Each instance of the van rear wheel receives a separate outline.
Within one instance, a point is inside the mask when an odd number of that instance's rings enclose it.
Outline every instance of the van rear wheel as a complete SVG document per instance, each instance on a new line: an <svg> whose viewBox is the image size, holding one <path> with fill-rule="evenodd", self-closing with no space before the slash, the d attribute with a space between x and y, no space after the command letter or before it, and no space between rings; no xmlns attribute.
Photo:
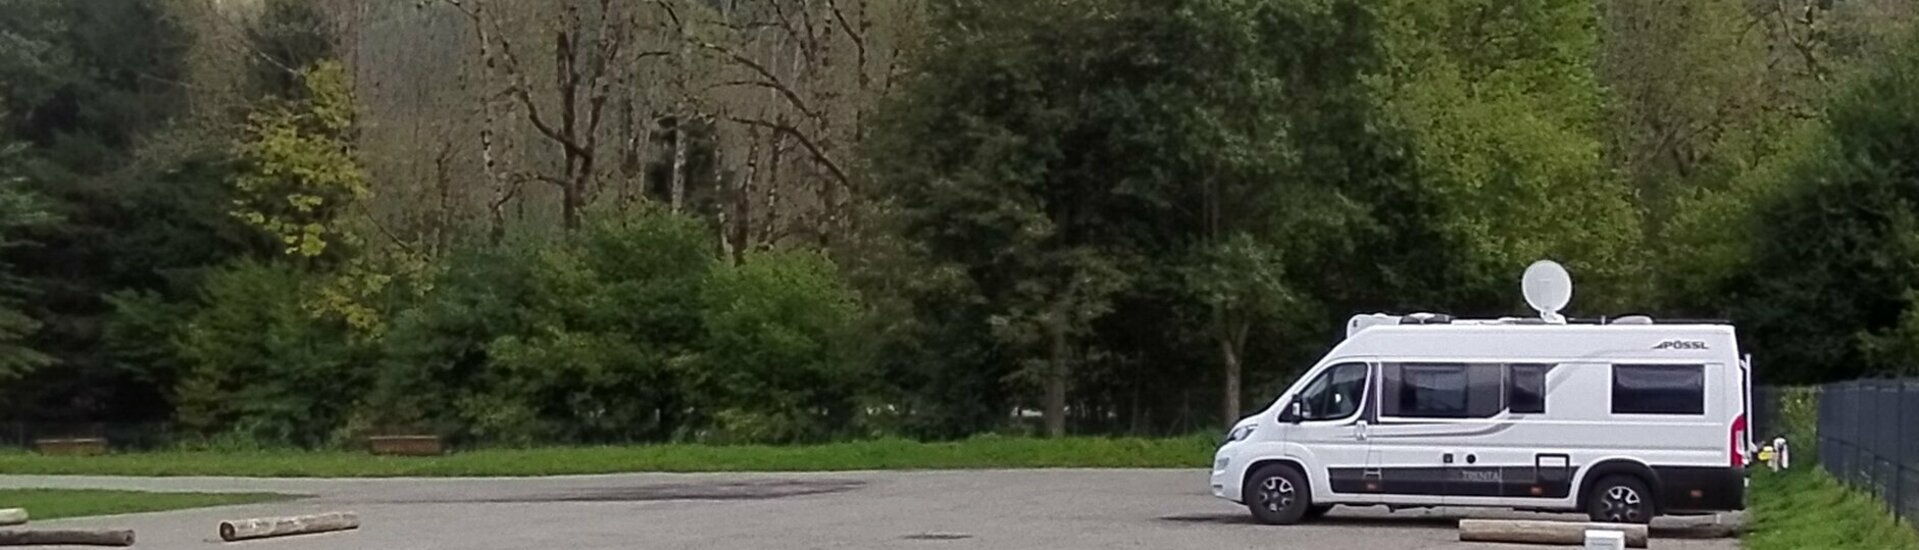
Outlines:
<svg viewBox="0 0 1919 550"><path fill-rule="evenodd" d="M1611 475L1600 480L1593 486L1587 497L1586 509L1591 519L1596 522L1643 524L1649 523L1652 518L1654 509L1651 494L1645 483L1634 476L1624 475Z"/></svg>
<svg viewBox="0 0 1919 550"><path fill-rule="evenodd" d="M1255 518L1263 524L1288 525L1297 523L1306 516L1313 507L1309 484L1301 473L1290 466L1275 464L1261 467L1248 477L1243 488L1244 501Z"/></svg>

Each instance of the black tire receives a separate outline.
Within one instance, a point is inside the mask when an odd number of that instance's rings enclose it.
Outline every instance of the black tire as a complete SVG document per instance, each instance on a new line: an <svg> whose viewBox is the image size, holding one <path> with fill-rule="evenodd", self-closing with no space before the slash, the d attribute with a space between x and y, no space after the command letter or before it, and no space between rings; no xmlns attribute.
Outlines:
<svg viewBox="0 0 1919 550"><path fill-rule="evenodd" d="M1328 504L1323 504L1319 505L1315 505L1307 509L1303 519L1311 520L1321 518L1333 509L1334 505Z"/></svg>
<svg viewBox="0 0 1919 550"><path fill-rule="evenodd" d="M1242 497L1255 519L1262 523L1276 525L1290 525L1300 522L1313 507L1309 484L1304 475L1291 466L1275 464L1262 467L1246 478Z"/></svg>
<svg viewBox="0 0 1919 550"><path fill-rule="evenodd" d="M1591 487L1586 499L1585 508L1591 520L1596 522L1646 524L1656 515L1652 494L1645 483L1636 476L1626 475L1610 475L1601 479Z"/></svg>

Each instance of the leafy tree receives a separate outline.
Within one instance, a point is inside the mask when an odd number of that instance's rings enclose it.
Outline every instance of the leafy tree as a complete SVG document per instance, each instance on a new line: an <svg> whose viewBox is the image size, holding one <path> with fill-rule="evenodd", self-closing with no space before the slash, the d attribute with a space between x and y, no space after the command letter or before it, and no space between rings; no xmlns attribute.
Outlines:
<svg viewBox="0 0 1919 550"><path fill-rule="evenodd" d="M1429 220L1456 256L1420 265L1421 269L1457 270L1448 283L1437 287L1460 290L1444 301L1482 313L1504 313L1518 305L1509 283L1529 262L1544 258L1558 259L1580 276L1584 295L1601 299L1584 307L1620 307L1644 291L1634 276L1641 260L1633 254L1640 232L1630 193L1604 168L1598 137L1601 97L1593 64L1598 36L1592 2L1564 0L1520 4L1485 0L1405 1L1379 5L1386 30L1382 39L1390 65L1375 81L1391 123L1409 131L1418 180L1430 195L1437 219Z"/></svg>
<svg viewBox="0 0 1919 550"><path fill-rule="evenodd" d="M932 34L901 94L885 113L869 153L877 182L896 201L904 233L959 277L949 289L928 289L920 305L952 329L981 322L991 328L947 355L947 370L995 372L1007 363L1018 367L1005 376L1040 387L1049 433L1063 433L1068 400L1093 409L1090 387L1069 399L1069 381L1094 382L1125 364L1193 364L1192 348L1227 343L1219 363L1233 364L1250 323L1275 307L1257 295L1287 277L1255 275L1252 282L1196 274L1228 275L1225 250L1309 263L1352 244L1345 229L1366 214L1348 195L1382 183L1382 136L1361 131L1369 117L1360 78L1368 61L1367 10L1351 2L1126 1L1112 0L997 6L952 1L935 7ZM1160 334L1146 342L1118 336L1129 325L1196 311L1208 311L1213 336ZM1228 372L1226 403L1238 400ZM1160 298L1167 290L1189 298L1171 301Z"/></svg>
<svg viewBox="0 0 1919 550"><path fill-rule="evenodd" d="M1222 419L1236 423L1243 411L1240 401L1243 391L1241 379L1242 359L1248 337L1255 324L1281 314L1299 300L1286 278L1285 265L1273 248L1241 233L1200 252L1204 256L1196 263L1200 267L1189 274L1188 286L1199 295L1198 300L1211 310L1210 331L1220 351L1223 369Z"/></svg>
<svg viewBox="0 0 1919 550"><path fill-rule="evenodd" d="M19 301L30 289L27 283L18 276L14 267L0 261L0 380L13 380L32 370L52 364L53 358L31 347L28 340L41 324L19 308ZM21 178L16 175L17 163L23 150L20 146L0 141L0 251L31 244L20 240L20 231L53 222L54 218L46 210L39 197L22 188Z"/></svg>
<svg viewBox="0 0 1919 550"><path fill-rule="evenodd" d="M1913 34L1902 51L1838 95L1828 112L1829 137L1814 144L1788 173L1787 190L1775 200L1761 206L1751 226L1755 236L1749 267L1732 282L1735 319L1747 330L1748 339L1773 368L1761 370L1771 383L1800 383L1841 379L1877 372L1911 372L1912 366L1912 292L1919 287L1919 173L1908 160L1915 154L1912 135L1919 135L1919 54L1919 34Z"/></svg>
<svg viewBox="0 0 1919 550"><path fill-rule="evenodd" d="M332 442L337 428L343 425L359 392L367 386L367 350L351 344L346 324L315 315L303 306L309 277L285 265L242 262L213 275L205 282L204 306L187 322L179 346L187 369L176 388L177 420L185 428L206 436L235 433L256 442L313 446Z"/></svg>
<svg viewBox="0 0 1919 550"><path fill-rule="evenodd" d="M234 182L239 194L234 215L270 234L284 244L286 255L313 261L338 260L351 255L359 237L346 226L346 219L370 193L363 171L355 159L352 138L354 109L343 66L327 61L301 73L305 92L300 99L282 104L275 102L249 118L245 136L236 148L243 167Z"/></svg>
<svg viewBox="0 0 1919 550"><path fill-rule="evenodd" d="M1767 78L1766 52L1749 42L1744 23L1752 18L1746 3L1738 0L1683 2L1667 0L1623 0L1604 7L1600 70L1609 89L1608 114L1611 121L1609 156L1639 195L1640 206L1647 210L1648 233L1658 236L1661 223L1672 215L1673 204L1692 188L1727 176L1723 164L1741 161L1735 140L1739 133L1763 126L1772 113L1796 106L1777 104L1786 98L1762 84Z"/></svg>
<svg viewBox="0 0 1919 550"><path fill-rule="evenodd" d="M235 153L241 167L235 178L234 216L259 229L284 245L284 253L311 271L328 275L309 304L314 311L343 318L358 334L377 338L383 330L388 310L397 301L419 290L413 286L424 278L430 266L425 254L394 238L389 246L370 246L365 236L380 230L366 209L372 191L356 156L354 106L344 67L336 61L323 61L300 73L300 94L291 100L271 98L249 119Z"/></svg>
<svg viewBox="0 0 1919 550"><path fill-rule="evenodd" d="M1075 97L1074 91L1055 89L1046 80L1065 64L1099 68L1097 42L1109 37L1124 25L1085 25L1102 17L1142 17L1090 3L1032 4L1015 10L955 2L936 7L934 30L916 76L908 82L885 127L877 136L877 177L902 207L909 237L925 241L934 256L968 270L967 283L983 302L968 322L994 325L991 337L1012 353L1000 359L1021 365L1016 373L1044 388L1048 432L1063 434L1068 365L1087 318L1104 314L1113 281L1104 272L1113 268L1090 237L1063 225L1081 211L1085 230L1099 213L1099 201L1117 195L1101 188L1122 183L1115 179L1064 175L1070 165L1097 166L1092 158L1065 158L1068 142L1087 141L1102 128L1076 120L1076 108L1057 99ZM1090 77L1055 79L1066 86L1083 85ZM1039 51L1072 52L1051 61Z"/></svg>
<svg viewBox="0 0 1919 550"><path fill-rule="evenodd" d="M703 283L701 320L705 330L699 357L686 374L688 406L702 413L705 434L698 439L786 442L813 441L850 433L873 386L871 363L863 355L859 305L832 263L819 254L807 252L750 253L737 264L720 267Z"/></svg>
<svg viewBox="0 0 1919 550"><path fill-rule="evenodd" d="M184 367L177 346L186 323L202 304L202 281L238 257L269 258L278 255L279 246L228 213L234 193L228 181L232 163L216 153L202 153L121 192L124 209L118 222L125 227L105 247L111 258L112 277L102 299L111 307L99 335L105 366L100 375L87 384L111 398L118 418L147 421L173 416L172 394Z"/></svg>
<svg viewBox="0 0 1919 550"><path fill-rule="evenodd" d="M460 440L483 437L499 441L530 441L535 433L529 407L517 406L459 408L463 402L486 402L492 362L490 347L498 337L531 333L533 273L539 243L520 240L495 245L463 247L443 257L440 270L429 283L431 291L414 306L400 311L380 344L382 362L370 393L354 421L358 430L427 430Z"/></svg>
<svg viewBox="0 0 1919 550"><path fill-rule="evenodd" d="M253 54L246 59L252 74L246 81L258 89L252 95L256 97L297 97L310 94L309 74L315 66L332 59L338 59L335 33L321 4L304 0L266 0L260 4L257 22L244 28L247 47Z"/></svg>
<svg viewBox="0 0 1919 550"><path fill-rule="evenodd" d="M1649 257L1646 278L1655 282L1658 308L1696 316L1726 316L1736 305L1723 286L1743 269L1755 235L1748 222L1790 189L1795 166L1818 149L1826 131L1822 114L1839 84L1883 57L1910 15L1877 0L1837 3L1812 0L1782 2L1629 0L1606 3L1601 69L1609 94L1608 158L1634 190L1642 213Z"/></svg>
<svg viewBox="0 0 1919 550"><path fill-rule="evenodd" d="M429 429L461 439L496 443L654 441L678 438L711 441L791 442L845 435L855 426L875 384L865 352L860 306L830 261L809 252L752 252L736 265L723 265L703 222L648 206L630 215L593 215L585 227L554 242L514 240L453 253L420 306L399 313L381 345L386 357L350 430Z"/></svg>
<svg viewBox="0 0 1919 550"><path fill-rule="evenodd" d="M159 1L79 2L11 0L0 6L0 75L0 103L5 109L0 141L22 141L28 148L13 160L26 186L59 221L33 227L27 236L39 245L0 251L35 292L20 307L44 327L33 336L33 346L59 361L0 389L21 406L6 412L15 417L74 419L124 419L152 414L153 396L164 391L123 377L100 340L113 310L102 295L130 281L153 285L161 272L179 265L166 256L128 253L138 241L157 242L172 239L153 232L151 212L171 208L173 198L191 196L173 188L154 194L164 171L141 162L142 137L167 124L184 105L180 78L186 38ZM222 250L219 246L187 246L195 255ZM199 223L182 216L176 225L189 226ZM140 262L157 257L165 262Z"/></svg>
<svg viewBox="0 0 1919 550"><path fill-rule="evenodd" d="M488 370L482 375L486 392L461 399L461 413L475 422L476 429L504 433L534 429L541 431L517 433L511 439L527 440L535 434L572 440L599 441L660 440L671 436L683 416L677 367L695 356L701 335L699 289L717 261L710 240L697 220L652 210L632 216L598 219L557 245L531 251L528 292L517 306L525 311L527 332L499 334L487 344Z"/></svg>

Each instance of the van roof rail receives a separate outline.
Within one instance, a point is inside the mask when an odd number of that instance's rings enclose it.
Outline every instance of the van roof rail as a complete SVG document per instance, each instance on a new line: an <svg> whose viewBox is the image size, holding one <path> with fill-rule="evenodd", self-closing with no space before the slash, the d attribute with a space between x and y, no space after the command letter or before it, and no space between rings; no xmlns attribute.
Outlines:
<svg viewBox="0 0 1919 550"><path fill-rule="evenodd" d="M1684 325L1729 325L1733 324L1730 319L1716 318L1659 318L1641 315L1627 315L1612 317L1603 316L1595 318L1567 318L1567 324L1596 324L1601 325L1624 324ZM1638 318L1646 320L1636 323L1629 321L1623 323L1619 321L1630 319L1628 318Z"/></svg>

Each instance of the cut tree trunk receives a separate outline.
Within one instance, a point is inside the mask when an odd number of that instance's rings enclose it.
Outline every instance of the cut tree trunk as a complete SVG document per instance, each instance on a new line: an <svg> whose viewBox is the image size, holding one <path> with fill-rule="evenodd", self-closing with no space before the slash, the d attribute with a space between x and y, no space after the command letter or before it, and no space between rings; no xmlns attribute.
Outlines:
<svg viewBox="0 0 1919 550"><path fill-rule="evenodd" d="M302 516L258 518L224 521L219 524L219 533L223 541L234 541L303 534L357 529L359 525L357 514L350 512L334 512L323 514Z"/></svg>
<svg viewBox="0 0 1919 550"><path fill-rule="evenodd" d="M1585 531L1591 529L1624 532L1627 546L1634 548L1646 548L1648 541L1648 529L1646 525L1627 524L1568 522L1529 520L1495 520L1461 519L1458 526L1459 540L1474 542L1503 542L1554 545L1584 545Z"/></svg>
<svg viewBox="0 0 1919 550"><path fill-rule="evenodd" d="M82 545L89 546L132 546L134 542L134 532L130 530L99 530L0 530L0 546Z"/></svg>

